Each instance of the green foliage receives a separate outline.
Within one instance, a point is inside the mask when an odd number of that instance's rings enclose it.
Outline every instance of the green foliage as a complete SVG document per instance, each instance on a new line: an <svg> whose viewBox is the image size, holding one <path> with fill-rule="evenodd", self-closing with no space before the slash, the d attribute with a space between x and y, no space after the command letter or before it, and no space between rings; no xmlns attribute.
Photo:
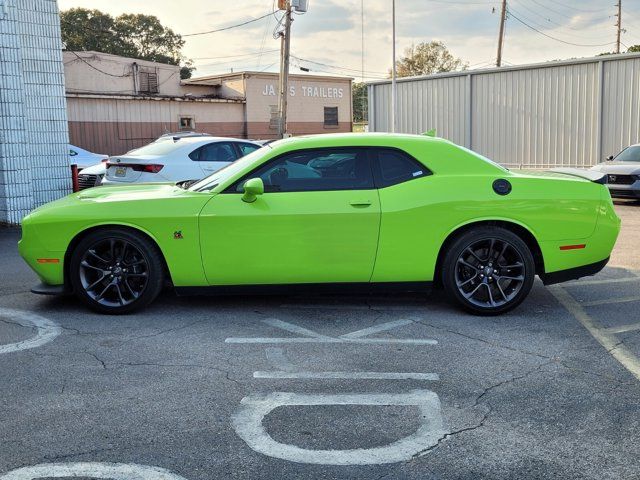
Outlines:
<svg viewBox="0 0 640 480"><path fill-rule="evenodd" d="M403 77L425 75L466 69L468 66L467 62L453 56L446 47L443 42L437 41L423 42L405 49L404 56L396 62L397 77Z"/></svg>
<svg viewBox="0 0 640 480"><path fill-rule="evenodd" d="M353 91L352 95L353 99L353 121L356 123L360 123L365 122L368 118L368 94L367 85L364 83L353 83Z"/></svg>
<svg viewBox="0 0 640 480"><path fill-rule="evenodd" d="M114 17L101 11L82 8L72 8L61 13L61 21L62 39L66 49L74 51L95 51L173 65L181 65L181 78L190 78L191 74L194 69L190 60L186 59L181 52L185 42L180 35L175 33L169 28L163 26L157 17L151 15L137 14L124 14Z"/></svg>

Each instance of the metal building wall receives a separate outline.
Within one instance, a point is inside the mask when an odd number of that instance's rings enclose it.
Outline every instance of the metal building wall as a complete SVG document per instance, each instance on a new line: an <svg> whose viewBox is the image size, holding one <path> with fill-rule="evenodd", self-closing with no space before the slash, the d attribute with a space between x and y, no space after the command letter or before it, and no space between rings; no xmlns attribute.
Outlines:
<svg viewBox="0 0 640 480"><path fill-rule="evenodd" d="M35 207L60 197L70 190L71 182L69 169L68 140L60 30L56 0L5 0L0 12L0 222L16 224Z"/></svg>
<svg viewBox="0 0 640 480"><path fill-rule="evenodd" d="M517 67L453 73L398 80L398 128L401 133L421 133L435 127L438 135L470 148L509 167L532 168L547 168L557 166L589 167L630 144L640 141L640 54L621 55ZM391 84L387 81L369 84L370 108L370 131L390 131Z"/></svg>

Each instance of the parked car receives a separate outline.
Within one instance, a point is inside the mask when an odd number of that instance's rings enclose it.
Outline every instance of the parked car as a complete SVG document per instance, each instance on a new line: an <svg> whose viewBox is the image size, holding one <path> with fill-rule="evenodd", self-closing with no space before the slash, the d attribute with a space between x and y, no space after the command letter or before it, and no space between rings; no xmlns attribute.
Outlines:
<svg viewBox="0 0 640 480"><path fill-rule="evenodd" d="M101 162L101 163L85 168L79 173L78 178L78 182L79 190L83 190L89 188L101 185L104 177L106 173L106 162Z"/></svg>
<svg viewBox="0 0 640 480"><path fill-rule="evenodd" d="M184 131L180 132L176 132L168 133L164 134L157 138L154 142L160 142L169 140L173 140L183 138L207 137L211 136L211 134L189 131Z"/></svg>
<svg viewBox="0 0 640 480"><path fill-rule="evenodd" d="M593 170L607 174L607 179L608 187L612 197L623 198L633 198L640 199L640 144L628 146L617 155L608 157L606 161L591 168Z"/></svg>
<svg viewBox="0 0 640 480"><path fill-rule="evenodd" d="M109 157L108 155L100 154L96 154L76 146L69 144L69 150L70 164L76 164L79 171L83 169L101 162L106 161Z"/></svg>
<svg viewBox="0 0 640 480"><path fill-rule="evenodd" d="M301 137L279 141L252 153L187 188L163 184L99 188L73 194L39 208L24 218L19 251L45 284L32 291L49 294L72 292L89 307L102 313L123 314L151 303L169 281L179 293L295 292L305 289L333 288L355 290L379 288L421 291L429 284L443 285L449 296L470 312L486 315L503 313L519 305L530 292L536 273L546 285L597 273L606 265L621 227L601 173L574 169L534 174L511 171L469 150L442 139L421 136L378 134L348 134Z"/></svg>
<svg viewBox="0 0 640 480"><path fill-rule="evenodd" d="M178 138L160 142L155 142L122 155L114 156L109 159L103 184L121 184L165 182L176 182L200 179L212 173L261 147L255 143L243 140L206 136Z"/></svg>

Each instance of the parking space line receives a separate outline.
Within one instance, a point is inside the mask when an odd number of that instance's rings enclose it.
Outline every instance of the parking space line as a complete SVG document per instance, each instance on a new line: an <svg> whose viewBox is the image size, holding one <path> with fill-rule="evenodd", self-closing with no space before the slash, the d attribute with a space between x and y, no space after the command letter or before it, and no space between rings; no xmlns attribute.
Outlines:
<svg viewBox="0 0 640 480"><path fill-rule="evenodd" d="M413 320L407 319L402 319L381 324L349 333L340 336L340 338L346 338L350 339L359 338L389 330L398 327L406 325L413 323Z"/></svg>
<svg viewBox="0 0 640 480"><path fill-rule="evenodd" d="M182 477L163 468L134 464L88 462L79 462L75 463L51 463L25 467L17 469L0 476L0 480L31 480L45 478L75 478L79 477L114 480L186 480Z"/></svg>
<svg viewBox="0 0 640 480"><path fill-rule="evenodd" d="M634 302L635 301L640 301L640 296L633 296L629 297L624 297L609 299L598 300L589 302L583 302L580 304L584 307L587 307L613 304Z"/></svg>
<svg viewBox="0 0 640 480"><path fill-rule="evenodd" d="M5 308L0 308L0 317L8 317L11 323L27 328L35 328L36 332L35 336L19 342L0 345L0 354L14 352L39 347L54 340L62 331L61 327L57 324L49 319L30 312Z"/></svg>
<svg viewBox="0 0 640 480"><path fill-rule="evenodd" d="M225 343L244 344L284 344L307 343L327 343L338 344L342 343L353 344L400 344L423 345L436 345L438 341L431 339L399 338L363 338L363 336L395 328L412 322L408 320L389 322L335 337L326 336L294 324L277 319L264 319L263 322L273 327L301 335L300 337L230 337L225 339Z"/></svg>
<svg viewBox="0 0 640 480"><path fill-rule="evenodd" d="M640 330L640 323L635 323L637 324L631 324L614 327L610 327L605 329L607 332L616 334L629 332L631 331Z"/></svg>
<svg viewBox="0 0 640 480"><path fill-rule="evenodd" d="M337 379L362 380L415 380L438 381L440 375L433 373L402 372L326 372L296 371L298 372L286 371L257 371L253 373L253 378L262 379L316 379L320 380Z"/></svg>
<svg viewBox="0 0 640 480"><path fill-rule="evenodd" d="M600 326L584 309L582 305L578 302L562 287L558 285L554 285L547 287L562 306L572 314L589 332L607 351L611 355L638 380L640 381L640 360L635 356L622 344L616 338L613 334Z"/></svg>

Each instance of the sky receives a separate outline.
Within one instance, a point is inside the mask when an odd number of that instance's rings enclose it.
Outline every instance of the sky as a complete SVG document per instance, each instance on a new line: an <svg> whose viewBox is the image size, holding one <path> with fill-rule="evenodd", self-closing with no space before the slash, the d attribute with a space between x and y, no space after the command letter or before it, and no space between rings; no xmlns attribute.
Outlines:
<svg viewBox="0 0 640 480"><path fill-rule="evenodd" d="M384 78L392 64L391 0L310 0L308 13L294 16L292 31L292 73L302 73L299 67L308 68L311 73L351 76L358 80L362 79L363 37L362 6L364 2L364 76L367 81ZM503 51L503 65L514 65L590 56L615 49L616 0L508 0L509 14ZM442 41L454 55L466 61L470 69L486 68L495 64L500 14L500 0L396 0L398 55L413 44L435 40ZM125 13L143 13L157 16L164 25L183 35L222 28L260 17L273 11L275 0L238 0L234 2L219 0L109 0L58 0L61 10L76 7L96 8L114 15ZM213 34L188 37L183 52L197 67L194 76L245 70L278 71L280 41L272 36L281 13L275 13L262 20L237 28ZM640 43L640 0L623 0L623 26L622 43L628 46Z"/></svg>

